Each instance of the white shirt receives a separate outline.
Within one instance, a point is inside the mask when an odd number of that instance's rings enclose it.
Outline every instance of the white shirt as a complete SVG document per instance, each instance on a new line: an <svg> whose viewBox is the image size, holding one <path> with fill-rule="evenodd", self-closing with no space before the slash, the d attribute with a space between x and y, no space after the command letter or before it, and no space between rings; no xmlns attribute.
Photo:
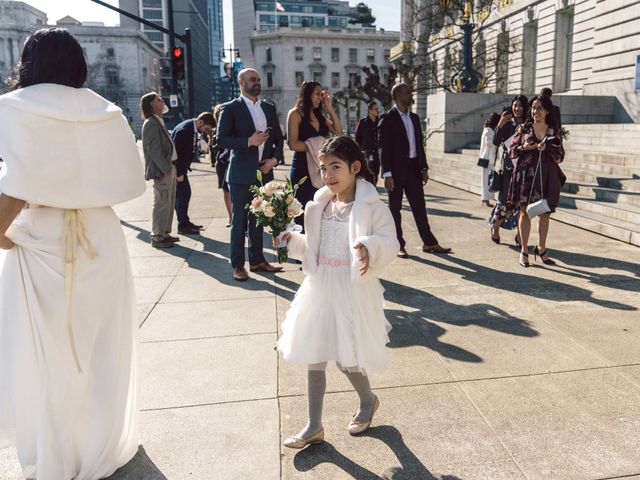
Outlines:
<svg viewBox="0 0 640 480"><path fill-rule="evenodd" d="M417 152L414 126L411 119L410 112L407 108L407 113L403 113L397 106L394 106L400 115L405 128L409 145L409 158L417 158ZM384 178L391 177L393 173L389 172L384 172L383 175Z"/></svg>
<svg viewBox="0 0 640 480"><path fill-rule="evenodd" d="M261 132L266 131L267 127L267 122L266 117L262 108L261 107L261 100L259 99L254 103L247 97L241 94L241 97L247 106L251 115L256 131ZM258 147L259 151L258 160L261 161L265 143L264 143Z"/></svg>

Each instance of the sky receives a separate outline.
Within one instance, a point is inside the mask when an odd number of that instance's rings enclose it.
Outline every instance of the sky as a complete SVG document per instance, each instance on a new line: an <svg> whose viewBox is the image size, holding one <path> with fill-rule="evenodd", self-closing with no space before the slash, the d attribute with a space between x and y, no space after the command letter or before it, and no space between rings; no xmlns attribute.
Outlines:
<svg viewBox="0 0 640 480"><path fill-rule="evenodd" d="M53 24L62 17L69 15L80 21L100 21L109 26L119 24L119 14L89 0L22 0L26 3L47 13L49 22ZM400 18L400 0L363 0L373 9L373 13L377 20L377 26L389 30L399 30ZM233 43L232 0L223 0L223 5L225 37L225 47ZM112 5L118 6L118 0L102 0ZM358 1L350 0L351 5L355 5Z"/></svg>

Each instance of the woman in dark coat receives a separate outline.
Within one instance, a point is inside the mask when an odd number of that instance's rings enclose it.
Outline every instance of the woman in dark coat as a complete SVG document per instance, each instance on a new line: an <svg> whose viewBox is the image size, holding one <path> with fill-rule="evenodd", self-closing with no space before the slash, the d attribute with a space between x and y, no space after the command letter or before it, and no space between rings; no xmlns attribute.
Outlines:
<svg viewBox="0 0 640 480"><path fill-rule="evenodd" d="M510 157L514 159L515 167L508 193L507 207L511 209L520 207L518 222L521 239L520 265L528 268L528 243L531 226L531 221L526 212L527 205L545 198L550 208L550 212L540 215L538 228L539 242L534 251L537 257L539 255L545 264L555 264L548 256L546 248L550 214L554 212L559 202L560 190L566 179L558 165L563 160L564 154L560 133L553 124L551 113L553 105L549 98L537 95L529 102L529 121L517 129L510 150Z"/></svg>
<svg viewBox="0 0 640 480"><path fill-rule="evenodd" d="M509 151L510 142L515 132L517 127L525 122L528 105L528 99L523 95L518 95L512 99L510 107L504 110L496 127L493 139L493 144L497 146L502 145L502 149L501 166L496 166L496 170L502 172L501 184L497 202L489 218L489 223L492 227L491 232L491 238L496 243L500 243L500 227L512 230L517 227L516 221L518 210L511 210L507 208L507 195L513 171L513 165ZM520 246L520 241L518 233L516 233L515 241L517 246Z"/></svg>

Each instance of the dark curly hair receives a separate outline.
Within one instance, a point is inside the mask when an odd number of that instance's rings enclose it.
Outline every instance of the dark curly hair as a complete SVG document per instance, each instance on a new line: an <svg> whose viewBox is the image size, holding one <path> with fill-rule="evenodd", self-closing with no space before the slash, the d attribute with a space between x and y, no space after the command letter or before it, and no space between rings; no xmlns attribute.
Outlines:
<svg viewBox="0 0 640 480"><path fill-rule="evenodd" d="M79 43L66 29L54 27L36 31L25 42L20 61L16 67L13 74L7 81L8 90L13 90L43 83L52 83L77 88L81 88L87 80L87 66L83 51Z"/></svg>
<svg viewBox="0 0 640 480"><path fill-rule="evenodd" d="M359 161L361 165L360 171L356 175L372 183L374 179L372 172L368 169L364 154L359 146L354 139L347 135L340 135L327 140L320 149L319 154L320 158L330 155L336 157L345 162L350 166Z"/></svg>

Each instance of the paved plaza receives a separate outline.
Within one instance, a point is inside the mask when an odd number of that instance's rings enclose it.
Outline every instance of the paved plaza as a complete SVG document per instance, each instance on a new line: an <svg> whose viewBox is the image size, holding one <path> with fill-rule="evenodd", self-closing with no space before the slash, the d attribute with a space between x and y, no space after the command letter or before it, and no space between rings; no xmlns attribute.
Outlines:
<svg viewBox="0 0 640 480"><path fill-rule="evenodd" d="M173 249L157 250L149 246L152 188L136 200L118 207L130 252L137 293L141 340L139 365L142 444L138 456L109 480L174 480L377 479L412 480L587 479L640 478L640 249L553 221L548 246L557 266L546 267L531 256L532 268L520 268L511 232L502 232L502 245L492 244L485 221L490 209L481 206L478 196L430 181L425 191L431 226L442 245L454 247L452 256L424 254L409 211L403 212L410 259L396 259L383 273L387 316L393 326L388 347L391 367L370 379L381 403L372 428L361 437L350 437L345 427L357 407L357 396L338 369L329 367L324 413L325 443L298 452L281 447L284 438L299 431L306 421L306 370L282 361L274 350L280 324L303 277L298 265L288 263L283 274L252 275L246 284L234 282L228 259L229 228L216 176L205 162L193 165L191 219L206 226L200 237L184 238ZM0 450L0 480L22 479L13 449ZM279 167L278 176L286 175L289 167Z"/></svg>

